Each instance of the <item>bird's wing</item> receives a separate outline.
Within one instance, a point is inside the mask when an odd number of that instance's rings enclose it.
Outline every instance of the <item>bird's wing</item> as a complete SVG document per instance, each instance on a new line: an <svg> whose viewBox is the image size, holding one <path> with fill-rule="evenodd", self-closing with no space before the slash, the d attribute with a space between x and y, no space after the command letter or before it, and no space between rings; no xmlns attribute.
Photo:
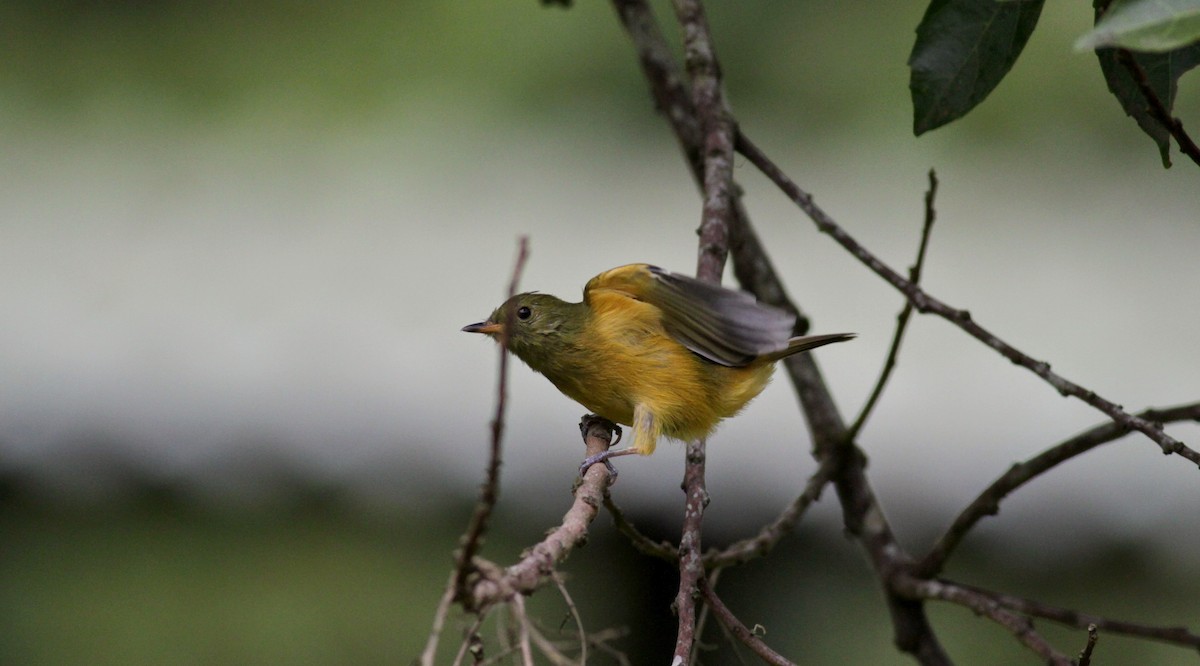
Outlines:
<svg viewBox="0 0 1200 666"><path fill-rule="evenodd" d="M752 295L728 289L681 274L668 272L647 264L632 264L607 271L590 280L584 290L585 301L590 302L598 292L616 292L654 306L661 311L663 325L669 335L693 352L713 362L728 366L744 366L757 357L786 349L796 318L788 312L757 302Z"/></svg>

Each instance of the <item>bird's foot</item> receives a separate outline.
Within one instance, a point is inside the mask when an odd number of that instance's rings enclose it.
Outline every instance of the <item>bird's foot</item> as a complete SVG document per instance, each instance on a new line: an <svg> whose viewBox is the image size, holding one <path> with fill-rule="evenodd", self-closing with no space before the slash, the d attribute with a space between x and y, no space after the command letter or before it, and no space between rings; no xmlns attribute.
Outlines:
<svg viewBox="0 0 1200 666"><path fill-rule="evenodd" d="M610 441L609 448L616 445L622 440L622 428L617 424L608 419L595 414L585 414L581 419L579 426L580 432L586 445L587 438L589 430L593 424L601 427L610 433L609 437ZM615 435L615 439L611 438Z"/></svg>
<svg viewBox="0 0 1200 666"><path fill-rule="evenodd" d="M610 458L637 452L632 449L620 449L615 451L611 448L620 442L622 437L622 428L610 420L595 414L587 414L582 417L579 425L581 434L586 446L589 433L594 425L608 433L609 448L605 450L587 457L580 465L579 472L581 478L591 466L602 461L609 473L609 484L615 483L618 473L610 461Z"/></svg>
<svg viewBox="0 0 1200 666"><path fill-rule="evenodd" d="M587 457L581 464L579 470L580 476L583 476L592 465L603 462L610 474L609 485L615 483L618 473L610 461L611 458L638 453L637 449L632 447L628 447L622 449L614 450L610 449Z"/></svg>

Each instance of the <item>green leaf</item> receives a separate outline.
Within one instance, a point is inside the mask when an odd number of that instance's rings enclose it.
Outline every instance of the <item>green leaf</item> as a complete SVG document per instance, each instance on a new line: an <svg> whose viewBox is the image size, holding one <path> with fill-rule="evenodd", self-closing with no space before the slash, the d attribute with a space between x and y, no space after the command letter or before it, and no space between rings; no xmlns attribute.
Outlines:
<svg viewBox="0 0 1200 666"><path fill-rule="evenodd" d="M1074 47L1080 51L1104 47L1117 46L1132 50L1150 52L1165 52L1200 41L1200 0L1114 0L1104 14L1096 23L1094 29L1078 39Z"/></svg>
<svg viewBox="0 0 1200 666"><path fill-rule="evenodd" d="M995 0L931 0L917 31L917 38L908 62L911 70L910 87L914 109L914 133L918 135L946 124L964 115L982 101L998 84L1012 67L1035 27L1043 5L1042 0L999 1Z"/></svg>
<svg viewBox="0 0 1200 666"><path fill-rule="evenodd" d="M1119 61L1117 49L1104 48L1096 51L1108 88L1117 99L1125 111L1158 146L1164 167L1172 165L1169 158L1170 132L1149 112L1149 103L1130 71ZM1147 82L1157 98L1161 100L1168 112L1172 111L1180 76L1200 64L1200 43L1164 53L1131 53L1133 59L1145 73Z"/></svg>

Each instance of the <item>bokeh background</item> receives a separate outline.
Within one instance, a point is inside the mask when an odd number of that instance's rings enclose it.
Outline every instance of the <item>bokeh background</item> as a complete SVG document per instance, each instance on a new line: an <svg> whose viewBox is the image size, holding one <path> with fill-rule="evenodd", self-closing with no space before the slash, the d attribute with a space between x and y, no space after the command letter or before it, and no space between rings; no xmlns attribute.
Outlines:
<svg viewBox="0 0 1200 666"><path fill-rule="evenodd" d="M406 663L420 651L482 473L495 394L496 348L458 328L486 316L502 298L519 234L532 241L524 287L572 297L595 272L634 260L693 271L699 201L667 128L654 111L630 48L608 4L583 0L567 11L529 2L400 1L317 6L305 2L93 1L0 3L0 663ZM752 2L709 7L730 97L743 127L849 231L898 269L910 264L918 241L927 169L936 167L942 183L925 281L927 288L1060 372L1133 410L1199 400L1200 190L1194 164L1162 170L1156 150L1108 95L1093 56L1070 48L1091 21L1090 2L1051 3L1010 78L969 118L920 138L912 137L905 62L923 3ZM1131 436L1051 472L1014 496L968 540L948 574L1069 607L1151 623L1200 625L1200 505L1195 467ZM862 436L876 489L904 543L918 550L1007 465L1103 420L938 319L916 318L891 385ZM727 600L777 648L815 663L900 663L869 568L843 534L831 494L771 558L722 576ZM856 342L820 350L817 357L846 416L856 413L880 370L901 298L815 230L745 163L738 164L751 214L791 292L819 332L858 331ZM581 450L575 425L582 410L524 367L513 367L501 503L485 556L507 563L562 515ZM792 498L813 467L792 391L782 379L710 441L708 539L714 545L747 535ZM664 659L673 637L671 569L636 557L601 517L589 545L564 566L588 629L628 628L616 645L642 663ZM615 497L651 535L673 539L681 510L682 446L666 442L651 459L623 460ZM948 646L963 663L1033 662L1007 635L959 608L933 607ZM1104 636L1105 663L1195 663L1187 650ZM530 601L554 634L572 635L561 598L544 591ZM1176 107L1190 126L1200 123L1198 87L1186 76ZM1078 651L1083 635L1045 626L1063 651ZM1195 448L1200 426L1169 428ZM734 654L724 646L704 663L729 663ZM447 661L461 619L448 628Z"/></svg>

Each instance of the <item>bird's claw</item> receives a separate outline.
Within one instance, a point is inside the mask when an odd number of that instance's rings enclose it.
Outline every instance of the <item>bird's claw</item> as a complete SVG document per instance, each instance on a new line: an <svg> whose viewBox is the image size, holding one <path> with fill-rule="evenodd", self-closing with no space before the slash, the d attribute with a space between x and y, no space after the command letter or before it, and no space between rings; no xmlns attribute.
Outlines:
<svg viewBox="0 0 1200 666"><path fill-rule="evenodd" d="M618 476L618 472L609 459L611 451L606 450L588 457L582 462L579 468L579 475L582 477L592 465L603 462L609 474L609 485L614 484Z"/></svg>

